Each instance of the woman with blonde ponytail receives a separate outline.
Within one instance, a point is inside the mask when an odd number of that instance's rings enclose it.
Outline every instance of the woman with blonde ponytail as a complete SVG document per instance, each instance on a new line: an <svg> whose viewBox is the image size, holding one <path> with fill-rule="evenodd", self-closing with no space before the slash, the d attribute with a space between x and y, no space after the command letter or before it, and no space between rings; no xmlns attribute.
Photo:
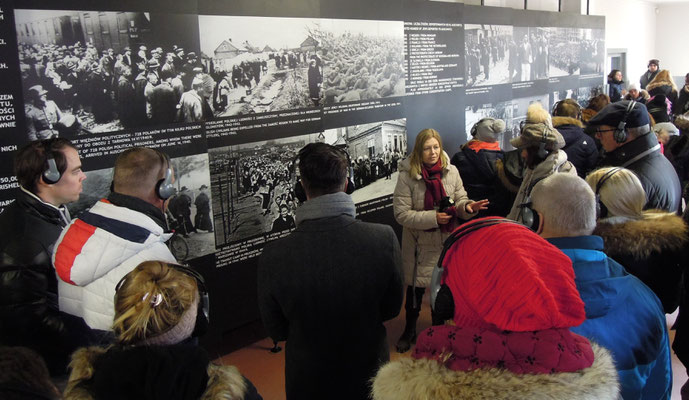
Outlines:
<svg viewBox="0 0 689 400"><path fill-rule="evenodd" d="M65 393L65 399L220 399L253 400L262 399L251 382L244 378L235 367L218 365L211 362L206 352L196 344L197 340L193 335L203 312L199 305L201 300L197 280L185 267L159 261L148 261L142 263L124 277L117 286L114 302L115 310L113 329L117 337L115 344L107 348L94 347L79 349L72 357L70 378Z"/></svg>
<svg viewBox="0 0 689 400"><path fill-rule="evenodd" d="M666 313L671 313L677 308L680 298L680 287L688 229L681 216L662 210L644 210L647 201L645 192L638 177L630 170L618 167L606 167L591 172L585 179L599 199L600 212L594 234L603 237L606 254L620 263L629 273L634 275L651 288L660 300Z"/></svg>

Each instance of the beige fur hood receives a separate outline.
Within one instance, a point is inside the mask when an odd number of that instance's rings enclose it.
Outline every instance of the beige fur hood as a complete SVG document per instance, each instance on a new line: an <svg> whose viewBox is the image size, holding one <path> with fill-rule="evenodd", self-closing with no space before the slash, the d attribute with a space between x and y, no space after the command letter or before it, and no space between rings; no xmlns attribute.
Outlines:
<svg viewBox="0 0 689 400"><path fill-rule="evenodd" d="M391 362L382 367L373 381L372 392L374 400L424 400L428 399L441 400L529 400L533 399L548 400L617 400L619 395L618 376L611 355L603 348L592 342L595 360L592 366L578 372L545 374L527 374L519 375L505 370L495 369L479 369L471 371L452 371L434 360L406 358Z"/></svg>
<svg viewBox="0 0 689 400"><path fill-rule="evenodd" d="M609 255L630 253L638 259L645 259L653 252L660 252L664 250L677 251L686 245L688 240L688 228L682 218L672 213L660 210L644 211L644 218L636 220L618 217L612 217L599 221L594 233L604 238L606 251Z"/></svg>
<svg viewBox="0 0 689 400"><path fill-rule="evenodd" d="M554 127L556 128L560 126L567 125L575 125L582 128L584 127L583 123L579 120L575 118L557 116L552 118L552 122Z"/></svg>
<svg viewBox="0 0 689 400"><path fill-rule="evenodd" d="M222 399L223 400L239 400L243 399L247 391L247 385L245 380L236 367L232 366L223 366L209 363L207 370L208 380L206 390L200 400ZM64 393L64 400L94 400L94 398L87 389L85 383L93 376L94 370L94 365L97 359L108 350L101 347L89 347L77 350L73 355L70 365L71 371L70 378Z"/></svg>
<svg viewBox="0 0 689 400"><path fill-rule="evenodd" d="M649 92L654 89L663 86L667 86L671 87L673 91L677 92L677 88L675 84L672 80L656 79L659 77L657 76L647 85L646 90Z"/></svg>

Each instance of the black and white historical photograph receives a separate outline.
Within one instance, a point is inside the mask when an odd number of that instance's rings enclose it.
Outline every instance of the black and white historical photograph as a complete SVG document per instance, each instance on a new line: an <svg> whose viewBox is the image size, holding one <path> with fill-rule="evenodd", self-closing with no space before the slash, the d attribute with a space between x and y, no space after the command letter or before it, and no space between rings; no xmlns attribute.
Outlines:
<svg viewBox="0 0 689 400"><path fill-rule="evenodd" d="M584 30L580 28L549 27L541 37L540 42L544 41L547 45L546 56L548 63L548 77L558 77L575 75L579 75L582 56L581 49L584 32Z"/></svg>
<svg viewBox="0 0 689 400"><path fill-rule="evenodd" d="M324 132L325 142L345 149L349 155L353 174L353 180L355 187L352 198L356 204L382 197L392 195L397 181L397 163L406 156L407 144L406 119L391 120L350 126L328 130Z"/></svg>
<svg viewBox="0 0 689 400"><path fill-rule="evenodd" d="M210 56L212 76L217 83L214 91L215 115L219 117L313 107L345 101L352 101L404 95L403 48L403 23L394 21L340 20L324 19L215 16L199 16L199 27L202 53Z"/></svg>
<svg viewBox="0 0 689 400"><path fill-rule="evenodd" d="M513 40L510 44L509 49L510 54L515 54L516 56L511 64L515 69L510 71L512 78L512 82L518 82L531 81L541 79L545 79L549 77L549 32L548 28L540 27L515 27L513 29Z"/></svg>
<svg viewBox="0 0 689 400"><path fill-rule="evenodd" d="M173 236L167 243L176 259L180 262L215 252L214 225L212 219L212 203L210 191L210 186L208 154L201 154L172 158L171 163L174 169L176 194L168 202L166 213L166 218L169 230L174 232ZM87 177L83 182L83 190L78 201L69 204L69 211L73 218L78 216L110 193L113 169L107 168L85 172Z"/></svg>
<svg viewBox="0 0 689 400"><path fill-rule="evenodd" d="M592 98L604 93L603 86L601 84L600 86L582 87L577 89L577 98L578 104L583 108L581 109L588 107L589 102Z"/></svg>
<svg viewBox="0 0 689 400"><path fill-rule="evenodd" d="M21 76L24 92L28 139L36 139L115 131L138 127L163 125L172 123L201 121L213 118L212 97L215 84L208 72L209 61L203 59L198 48L197 16L131 12L69 11L53 10L16 10L15 14Z"/></svg>
<svg viewBox="0 0 689 400"><path fill-rule="evenodd" d="M605 49L605 29L593 29L587 28L582 30L580 65L581 65L581 69L580 73L582 76L587 75L604 75Z"/></svg>
<svg viewBox="0 0 689 400"><path fill-rule="evenodd" d="M465 111L465 123L466 141L472 140L471 128L483 118L487 118L500 119L505 121L507 127L505 132L497 139L501 149L512 146L509 143L510 139L519 135L519 127L517 123L517 132L513 131L514 126L511 122L513 118L513 109L514 105L512 101L508 100L503 102L491 103L476 105L467 105ZM447 152L451 155L460 149L448 149Z"/></svg>
<svg viewBox="0 0 689 400"><path fill-rule="evenodd" d="M567 99L572 99L578 103L579 103L579 93L578 89L564 89L552 91L549 95L549 109L552 116L556 104L561 101Z"/></svg>
<svg viewBox="0 0 689 400"><path fill-rule="evenodd" d="M544 94L544 95L524 97L512 99L512 119L506 122L507 127L505 136L509 136L510 139L519 135L521 123L526 119L526 115L529 105L536 102L540 103L543 108L550 111L549 94ZM503 150L512 150L513 148L507 139Z"/></svg>
<svg viewBox="0 0 689 400"><path fill-rule="evenodd" d="M298 176L294 163L298 151L308 143L323 142L337 147L348 153L355 187L352 198L357 203L392 194L396 182L397 162L405 156L407 145L406 121L401 119L333 129L321 132L272 140L222 147L209 150L217 245L221 246L266 233L277 233L294 228L294 213L299 203L293 190Z"/></svg>
<svg viewBox="0 0 689 400"><path fill-rule="evenodd" d="M518 50L513 37L513 27L503 25L465 24L465 73L467 87L510 83L517 72Z"/></svg>

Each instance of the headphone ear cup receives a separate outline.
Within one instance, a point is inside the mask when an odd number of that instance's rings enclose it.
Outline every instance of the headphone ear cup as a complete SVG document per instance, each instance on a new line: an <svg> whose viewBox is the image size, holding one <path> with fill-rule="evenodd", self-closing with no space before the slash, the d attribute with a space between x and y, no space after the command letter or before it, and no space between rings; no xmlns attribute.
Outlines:
<svg viewBox="0 0 689 400"><path fill-rule="evenodd" d="M530 207L530 203L522 205L522 213L521 213L523 224L531 230L535 232L537 231L540 224L540 219L539 214Z"/></svg>
<svg viewBox="0 0 689 400"><path fill-rule="evenodd" d="M168 199L176 194L176 190L172 183L172 171L168 167L166 174L164 178L159 180L156 185L156 193L159 198L163 200L167 200Z"/></svg>
<svg viewBox="0 0 689 400"><path fill-rule="evenodd" d="M43 172L42 177L44 182L50 185L55 184L61 179L61 175L58 169L54 158L52 154L48 153L48 157L46 161L47 165L47 169Z"/></svg>

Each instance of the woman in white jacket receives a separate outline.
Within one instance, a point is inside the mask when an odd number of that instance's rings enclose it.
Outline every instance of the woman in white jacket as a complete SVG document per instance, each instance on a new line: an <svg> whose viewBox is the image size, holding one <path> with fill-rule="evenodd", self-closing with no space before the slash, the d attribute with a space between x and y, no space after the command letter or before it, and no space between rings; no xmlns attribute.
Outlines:
<svg viewBox="0 0 689 400"><path fill-rule="evenodd" d="M395 219L403 226L402 245L403 268L407 286L405 307L406 315L405 329L397 344L398 352L407 352L416 338L416 324L421 308L421 303L425 288L429 286L433 269L441 253L444 241L459 222L458 218L466 220L475 216L479 210L487 208L488 200L473 201L468 198L457 168L450 164L448 155L442 150L442 141L438 132L432 129L424 129L417 136L412 154L399 163L399 176L394 193L393 202Z"/></svg>

